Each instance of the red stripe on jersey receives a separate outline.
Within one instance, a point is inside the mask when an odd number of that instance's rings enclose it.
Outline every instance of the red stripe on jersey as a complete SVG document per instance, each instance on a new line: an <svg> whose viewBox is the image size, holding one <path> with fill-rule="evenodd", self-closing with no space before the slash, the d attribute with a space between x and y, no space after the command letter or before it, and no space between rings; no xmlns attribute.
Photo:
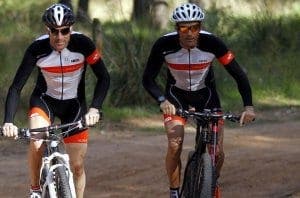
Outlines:
<svg viewBox="0 0 300 198"><path fill-rule="evenodd" d="M190 64L190 67L189 64L173 64L169 63L169 65L172 69L179 70L201 70L206 68L211 64L209 61L208 63L196 64Z"/></svg>
<svg viewBox="0 0 300 198"><path fill-rule="evenodd" d="M218 58L219 62L223 65L227 65L228 64L235 58L234 54L230 51L229 50L226 54L221 57Z"/></svg>
<svg viewBox="0 0 300 198"><path fill-rule="evenodd" d="M47 67L43 67L42 69L48 72L55 73L66 73L75 71L80 69L83 65L82 63L79 64L66 66L62 66L61 68L61 66Z"/></svg>
<svg viewBox="0 0 300 198"><path fill-rule="evenodd" d="M86 59L88 64L93 64L101 58L101 54L99 50L98 52L97 48L92 54L87 57L87 59Z"/></svg>

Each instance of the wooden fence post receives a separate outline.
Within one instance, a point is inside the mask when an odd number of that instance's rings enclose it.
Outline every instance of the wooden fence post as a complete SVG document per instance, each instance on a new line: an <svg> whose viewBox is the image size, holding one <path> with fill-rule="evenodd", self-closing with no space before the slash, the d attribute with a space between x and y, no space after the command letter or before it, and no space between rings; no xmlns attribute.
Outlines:
<svg viewBox="0 0 300 198"><path fill-rule="evenodd" d="M103 45L102 37L103 39L101 27L100 20L96 18L94 18L92 24L92 38L94 42L95 43L97 48L101 51L102 49L102 43Z"/></svg>

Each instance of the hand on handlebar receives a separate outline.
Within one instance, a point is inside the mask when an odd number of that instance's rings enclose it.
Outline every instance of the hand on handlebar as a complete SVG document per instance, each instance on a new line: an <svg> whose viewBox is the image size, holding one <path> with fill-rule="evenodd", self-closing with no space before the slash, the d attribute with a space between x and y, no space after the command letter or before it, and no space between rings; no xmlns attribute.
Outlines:
<svg viewBox="0 0 300 198"><path fill-rule="evenodd" d="M2 126L3 132L3 136L9 137L13 137L17 138L18 136L18 127L16 126L12 123L4 123L3 128Z"/></svg>
<svg viewBox="0 0 300 198"><path fill-rule="evenodd" d="M92 126L96 124L98 121L99 123L100 118L100 114L98 109L94 108L90 108L88 112L85 116L85 122L87 126Z"/></svg>
<svg viewBox="0 0 300 198"><path fill-rule="evenodd" d="M175 115L176 113L176 109L174 105L172 104L167 100L163 101L165 102L161 102L160 107L160 108L164 114L171 115Z"/></svg>
<svg viewBox="0 0 300 198"><path fill-rule="evenodd" d="M255 120L255 114L253 106L245 106L245 109L241 116L240 121L240 125L243 126L241 125L247 124Z"/></svg>

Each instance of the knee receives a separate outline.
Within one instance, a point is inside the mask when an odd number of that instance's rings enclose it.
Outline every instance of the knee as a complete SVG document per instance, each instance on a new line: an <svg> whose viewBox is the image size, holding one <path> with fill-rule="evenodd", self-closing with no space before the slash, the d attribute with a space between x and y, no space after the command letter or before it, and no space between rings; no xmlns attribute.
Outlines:
<svg viewBox="0 0 300 198"><path fill-rule="evenodd" d="M220 150L217 156L217 160L221 162L224 162L225 158L225 154L223 150Z"/></svg>
<svg viewBox="0 0 300 198"><path fill-rule="evenodd" d="M72 164L72 171L75 177L80 177L84 172L84 165L80 163L76 163Z"/></svg>
<svg viewBox="0 0 300 198"><path fill-rule="evenodd" d="M168 150L172 155L172 156L176 157L180 157L179 156L182 150L183 138L179 137L175 137L177 138L173 138L169 139L168 144Z"/></svg>

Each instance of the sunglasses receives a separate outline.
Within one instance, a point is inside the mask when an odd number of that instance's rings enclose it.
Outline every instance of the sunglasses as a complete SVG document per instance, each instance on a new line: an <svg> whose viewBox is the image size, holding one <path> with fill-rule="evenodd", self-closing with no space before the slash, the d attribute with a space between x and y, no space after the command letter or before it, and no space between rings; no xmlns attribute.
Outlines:
<svg viewBox="0 0 300 198"><path fill-rule="evenodd" d="M70 27L66 27L68 28L58 29L52 28L48 28L51 33L52 34L56 36L60 33L59 32L64 36L70 33L71 29L70 31Z"/></svg>
<svg viewBox="0 0 300 198"><path fill-rule="evenodd" d="M190 31L193 33L199 32L200 28L200 24L194 24L196 25L186 26L180 26L180 24L177 28L177 30L181 33L188 33Z"/></svg>

